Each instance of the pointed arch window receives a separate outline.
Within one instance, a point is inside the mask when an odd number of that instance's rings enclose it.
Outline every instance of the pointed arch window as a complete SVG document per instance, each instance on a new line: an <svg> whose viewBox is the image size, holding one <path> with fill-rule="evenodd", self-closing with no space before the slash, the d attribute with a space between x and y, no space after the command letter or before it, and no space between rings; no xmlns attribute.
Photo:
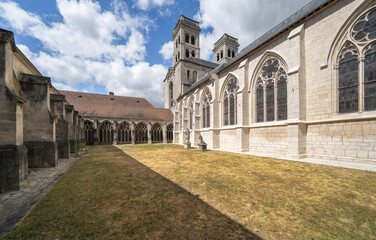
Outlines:
<svg viewBox="0 0 376 240"><path fill-rule="evenodd" d="M231 78L228 82L225 88L223 106L224 111L223 114L224 121L223 122L225 126L229 125L233 125L237 124L237 98L236 94L239 88L237 79L233 78Z"/></svg>
<svg viewBox="0 0 376 240"><path fill-rule="evenodd" d="M189 36L188 32L185 36L185 42L188 43L189 43Z"/></svg>
<svg viewBox="0 0 376 240"><path fill-rule="evenodd" d="M212 99L212 97L211 93L209 89L206 89L203 96L202 105L202 124L203 128L209 128L210 126L210 103Z"/></svg>
<svg viewBox="0 0 376 240"><path fill-rule="evenodd" d="M191 54L192 57L195 57L195 51L192 51Z"/></svg>
<svg viewBox="0 0 376 240"><path fill-rule="evenodd" d="M367 111L376 110L376 44L371 44L368 48L365 53L364 78L364 107L365 111Z"/></svg>
<svg viewBox="0 0 376 240"><path fill-rule="evenodd" d="M187 48L186 51L185 55L188 59L189 57L189 50Z"/></svg>
<svg viewBox="0 0 376 240"><path fill-rule="evenodd" d="M269 57L262 66L258 75L255 90L256 107L255 105L256 113L256 122L272 121L279 120L287 120L287 76L285 68L281 64L280 60L274 57Z"/></svg>
<svg viewBox="0 0 376 240"><path fill-rule="evenodd" d="M192 129L193 129L194 115L193 101L192 99L189 107L189 128Z"/></svg>
<svg viewBox="0 0 376 240"><path fill-rule="evenodd" d="M170 104L170 108L173 104L173 84L174 83L170 82L169 88L169 92Z"/></svg>
<svg viewBox="0 0 376 240"><path fill-rule="evenodd" d="M221 50L220 55L221 60L223 57L223 50Z"/></svg>
<svg viewBox="0 0 376 240"><path fill-rule="evenodd" d="M349 113L358 111L358 87L359 83L358 76L359 66L358 59L359 55L357 50L355 46L351 43L347 42L341 51L339 58L338 71L338 92L339 100L338 98L339 109L339 113Z"/></svg>

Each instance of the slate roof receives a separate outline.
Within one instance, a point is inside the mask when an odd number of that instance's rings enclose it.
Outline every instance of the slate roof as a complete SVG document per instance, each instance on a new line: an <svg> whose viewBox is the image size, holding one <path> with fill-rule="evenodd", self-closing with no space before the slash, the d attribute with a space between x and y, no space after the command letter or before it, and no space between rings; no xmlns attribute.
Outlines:
<svg viewBox="0 0 376 240"><path fill-rule="evenodd" d="M210 72L213 73L218 73L222 71L231 65L257 49L263 45L277 37L279 35L296 25L303 21L304 19L313 14L319 10L335 0L313 0L305 6L286 19L266 33L256 40L241 50L242 51L227 63L219 65L215 69ZM187 93L191 91L202 84L208 80L208 76L205 76L191 86L181 97L182 97Z"/></svg>
<svg viewBox="0 0 376 240"><path fill-rule="evenodd" d="M129 97L112 95L97 94L59 90L61 94L65 95L66 99L70 104L74 105L74 109L78 111L81 116L88 117L115 118L127 119L142 120L173 121L173 113L168 109L156 108L144 98Z"/></svg>
<svg viewBox="0 0 376 240"><path fill-rule="evenodd" d="M197 64L208 67L213 68L213 69L217 67L218 65L218 64L213 62L198 58L185 58L187 59L183 59L183 61L191 62L192 63Z"/></svg>

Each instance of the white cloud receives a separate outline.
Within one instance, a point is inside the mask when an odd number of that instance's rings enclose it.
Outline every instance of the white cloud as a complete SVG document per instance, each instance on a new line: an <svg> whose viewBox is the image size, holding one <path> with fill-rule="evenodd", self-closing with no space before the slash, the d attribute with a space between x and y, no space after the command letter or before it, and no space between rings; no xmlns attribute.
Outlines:
<svg viewBox="0 0 376 240"><path fill-rule="evenodd" d="M151 65L145 62L147 37L148 28L153 27L151 20L146 17L129 13L126 4L117 0L112 1L113 11L103 11L98 2L91 0L57 0L57 9L63 18L63 22L44 23L39 16L25 11L17 3L11 2L0 3L0 17L6 20L10 26L20 33L40 40L44 50L34 53L26 45L17 45L20 49L43 74L52 78L53 83L57 88L70 90L75 89L79 85L89 89L98 84L105 87L107 91L112 91L119 95L146 97L150 101L157 106L162 106L163 96L163 85L162 81L168 69L162 65ZM163 4L158 1L153 1L157 4Z"/></svg>
<svg viewBox="0 0 376 240"><path fill-rule="evenodd" d="M237 2L225 0L200 0L200 9L194 18L200 22L203 29L212 29L214 31L201 33L200 43L201 45L201 58L209 59L212 53L213 45L225 32L234 37L238 38L240 46L239 51L243 48L262 35L309 2L312 0L286 0L282 1L278 0L237 0Z"/></svg>
<svg viewBox="0 0 376 240"><path fill-rule="evenodd" d="M135 3L136 7L140 9L145 11L150 9L153 7L160 7L166 5L172 5L174 2L174 0L134 0L136 1Z"/></svg>
<svg viewBox="0 0 376 240"><path fill-rule="evenodd" d="M171 41L166 43L161 47L161 48L159 52L162 55L163 59L167 61L172 59L174 45L173 47L173 41Z"/></svg>

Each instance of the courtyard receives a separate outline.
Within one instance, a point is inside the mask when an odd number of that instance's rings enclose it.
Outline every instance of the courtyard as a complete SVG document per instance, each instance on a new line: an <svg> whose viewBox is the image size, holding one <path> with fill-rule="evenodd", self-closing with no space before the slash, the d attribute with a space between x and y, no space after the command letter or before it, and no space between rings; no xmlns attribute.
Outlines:
<svg viewBox="0 0 376 240"><path fill-rule="evenodd" d="M202 152L195 150L186 150L181 146L161 144L143 145L93 146L57 183L18 225L4 239L160 239L370 239L376 238L376 173L370 172L238 154L214 151Z"/></svg>

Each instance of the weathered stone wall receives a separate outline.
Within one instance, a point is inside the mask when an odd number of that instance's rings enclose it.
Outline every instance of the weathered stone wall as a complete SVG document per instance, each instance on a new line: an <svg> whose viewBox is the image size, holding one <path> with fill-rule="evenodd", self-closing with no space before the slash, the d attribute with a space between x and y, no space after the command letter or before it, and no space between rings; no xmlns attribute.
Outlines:
<svg viewBox="0 0 376 240"><path fill-rule="evenodd" d="M24 134L24 143L28 151L28 161L29 167L53 167L57 165L57 146L55 140L54 123L54 117L49 108L49 96L50 78L28 74L24 74L20 82L22 91L26 94L28 100L24 107L24 122L23 126Z"/></svg>
<svg viewBox="0 0 376 240"><path fill-rule="evenodd" d="M50 97L51 105L52 110L53 108L53 113L57 116L56 129L56 140L58 147L58 157L64 159L70 158L70 153L69 132L69 123L65 118L65 99L64 95L53 94L52 93Z"/></svg>
<svg viewBox="0 0 376 240"><path fill-rule="evenodd" d="M255 153L267 155L267 154L277 156L286 156L287 152L288 144L287 146L288 139L287 130L287 126L277 126L275 127L268 127L252 128L250 129L249 140L250 144L249 145L249 152Z"/></svg>

